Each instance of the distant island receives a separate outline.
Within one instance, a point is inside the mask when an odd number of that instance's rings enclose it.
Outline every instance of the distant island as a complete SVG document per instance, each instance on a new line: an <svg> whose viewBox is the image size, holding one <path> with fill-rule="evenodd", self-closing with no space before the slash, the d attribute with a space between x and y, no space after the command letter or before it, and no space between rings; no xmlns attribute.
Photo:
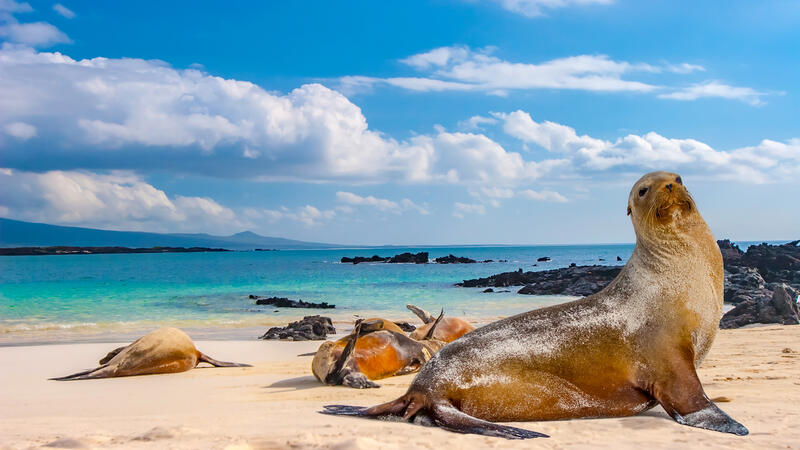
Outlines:
<svg viewBox="0 0 800 450"><path fill-rule="evenodd" d="M219 248L193 247L164 247L134 248L114 246L115 247L85 247L63 246L50 246L48 247L28 247L0 248L0 256L50 255L98 254L148 253L186 253L209 252L226 252L231 250Z"/></svg>

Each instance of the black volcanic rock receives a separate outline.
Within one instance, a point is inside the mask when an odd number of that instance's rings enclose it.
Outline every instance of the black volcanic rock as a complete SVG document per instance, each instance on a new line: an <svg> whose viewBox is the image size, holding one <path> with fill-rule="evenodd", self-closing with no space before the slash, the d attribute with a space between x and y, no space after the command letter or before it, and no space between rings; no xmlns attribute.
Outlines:
<svg viewBox="0 0 800 450"><path fill-rule="evenodd" d="M421 252L414 254L406 252L394 256L387 261L389 263L405 263L426 264L429 260L429 256L428 252Z"/></svg>
<svg viewBox="0 0 800 450"><path fill-rule="evenodd" d="M787 325L798 325L799 318L797 301L798 291L784 283L776 286L770 296L745 300L723 316L720 322L720 328L738 328L750 324L758 323L769 324L773 323Z"/></svg>
<svg viewBox="0 0 800 450"><path fill-rule="evenodd" d="M798 246L799 240L781 245L771 245L764 243L749 247L742 257L739 265L743 266L756 268L767 283L786 283L792 286L796 289L800 288L800 246Z"/></svg>
<svg viewBox="0 0 800 450"><path fill-rule="evenodd" d="M335 334L336 331L332 324L331 318L316 315L314 316L306 316L300 321L290 323L285 327L272 327L257 339L270 340L274 340L278 339L283 340L303 341L308 340L325 340L328 334Z"/></svg>
<svg viewBox="0 0 800 450"><path fill-rule="evenodd" d="M434 262L441 264L467 264L476 263L476 260L465 257L457 257L451 254L447 255L449 256L439 257L434 259ZM490 260L484 261L489 262Z"/></svg>
<svg viewBox="0 0 800 450"><path fill-rule="evenodd" d="M374 255L370 257L363 257L359 256L353 257L342 257L340 261L342 263L347 263L358 264L364 262L402 263L410 263L423 264L428 263L428 252L421 252L414 254L407 252L390 257L382 257L378 255Z"/></svg>
<svg viewBox="0 0 800 450"><path fill-rule="evenodd" d="M768 289L766 283L759 273L755 268L733 266L729 268L731 272L725 271L724 301L728 303L736 304L753 299L767 297L771 298L773 292Z"/></svg>
<svg viewBox="0 0 800 450"><path fill-rule="evenodd" d="M276 307L301 308L324 309L330 309L335 308L335 305L324 302L317 303L311 302L306 302L302 300L292 300L287 298L271 297L261 297L250 294L249 299L255 299L257 305L273 305Z"/></svg>
<svg viewBox="0 0 800 450"><path fill-rule="evenodd" d="M377 255L373 255L372 257L362 257L358 256L354 257L342 257L340 261L343 263L347 263L358 264L364 262L386 262L391 258L385 257L381 257Z"/></svg>
<svg viewBox="0 0 800 450"><path fill-rule="evenodd" d="M494 287L525 286L517 293L533 295L563 295L586 296L597 292L610 283L621 271L622 267L604 266L579 266L536 272L522 272L521 269L515 272L507 272L484 278L466 280L456 285L464 287Z"/></svg>
<svg viewBox="0 0 800 450"><path fill-rule="evenodd" d="M744 254L737 245L732 243L729 239L725 239L717 241L719 247L722 254L725 269L728 269L733 266L740 266L741 259Z"/></svg>
<svg viewBox="0 0 800 450"><path fill-rule="evenodd" d="M546 257L541 257L537 259L537 262L543 262L550 261L551 259L550 257L544 256Z"/></svg>

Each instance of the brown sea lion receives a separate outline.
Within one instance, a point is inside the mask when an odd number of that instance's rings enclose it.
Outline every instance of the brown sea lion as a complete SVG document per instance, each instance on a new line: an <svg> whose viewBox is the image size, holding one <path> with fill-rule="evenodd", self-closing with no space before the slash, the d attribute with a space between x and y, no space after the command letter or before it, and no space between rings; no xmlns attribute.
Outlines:
<svg viewBox="0 0 800 450"><path fill-rule="evenodd" d="M432 336L433 339L448 343L475 329L473 325L463 319L455 317L444 317L440 323L436 327L435 331ZM427 335L430 329L435 321L435 317L426 311L414 305L408 304L407 308L420 318L425 324L409 334L409 337L416 340L420 340Z"/></svg>
<svg viewBox="0 0 800 450"><path fill-rule="evenodd" d="M393 323L380 319L359 321L351 334L337 341L327 341L320 346L312 361L312 372L319 381L331 385L343 385L355 388L376 388L380 385L370 381L414 372L418 370L438 351L447 343L430 338L437 328L437 322L441 322L442 314L429 328L429 333L419 340L412 339L402 333L384 327L386 323Z"/></svg>
<svg viewBox="0 0 800 450"><path fill-rule="evenodd" d="M198 351L191 339L187 334L176 328L165 327L154 331L138 339L129 345L115 349L99 361L99 367L59 378L50 378L54 380L76 380L130 376L137 375L183 372L192 369L200 363L205 362L217 367L251 367L247 364L243 364L218 361Z"/></svg>
<svg viewBox="0 0 800 450"><path fill-rule="evenodd" d="M654 171L637 181L629 195L628 208L637 238L632 256L617 278L601 292L579 300L524 313L486 325L447 345L422 368L405 395L394 401L370 408L337 405L327 406L324 413L375 417L396 417L457 432L521 439L543 437L542 433L491 423L495 421L530 421L590 417L616 417L633 415L659 404L680 424L740 435L748 434L747 429L719 409L705 394L695 370L709 350L717 330L723 303L723 267L720 249L678 174Z"/></svg>

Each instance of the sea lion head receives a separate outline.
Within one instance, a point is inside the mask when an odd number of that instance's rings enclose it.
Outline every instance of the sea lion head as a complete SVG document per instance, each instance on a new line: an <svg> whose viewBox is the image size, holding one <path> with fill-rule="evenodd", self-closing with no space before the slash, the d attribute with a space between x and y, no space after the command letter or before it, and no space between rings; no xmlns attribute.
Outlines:
<svg viewBox="0 0 800 450"><path fill-rule="evenodd" d="M697 211L694 201L683 183L681 176L675 173L659 171L649 173L641 177L634 185L629 195L627 213L631 218L637 237L648 238L668 238L672 236L683 234L686 228L702 221Z"/></svg>

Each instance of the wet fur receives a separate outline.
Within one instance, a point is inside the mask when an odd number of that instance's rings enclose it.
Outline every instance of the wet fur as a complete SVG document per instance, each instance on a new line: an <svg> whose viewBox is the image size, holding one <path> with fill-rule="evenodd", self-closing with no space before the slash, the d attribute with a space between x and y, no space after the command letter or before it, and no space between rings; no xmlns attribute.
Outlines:
<svg viewBox="0 0 800 450"><path fill-rule="evenodd" d="M723 271L721 254L711 233L676 173L656 172L644 176L632 188L627 207L637 235L636 247L629 261L615 280L601 292L583 299L506 318L473 331L443 348L422 368L405 395L392 402L366 409L333 405L323 413L397 418L435 425L453 431L517 439L542 436L530 431L496 425L490 421L528 421L594 417L630 416L660 404L678 423L741 435L748 430L720 410L706 397L695 370L707 353L716 333L723 301Z"/></svg>

